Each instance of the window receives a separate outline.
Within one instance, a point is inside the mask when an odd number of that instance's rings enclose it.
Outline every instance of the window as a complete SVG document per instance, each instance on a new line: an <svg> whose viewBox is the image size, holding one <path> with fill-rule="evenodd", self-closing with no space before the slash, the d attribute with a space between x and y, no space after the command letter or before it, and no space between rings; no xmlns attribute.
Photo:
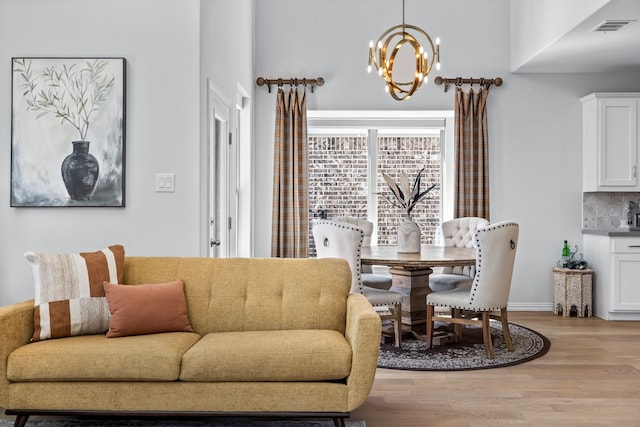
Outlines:
<svg viewBox="0 0 640 427"><path fill-rule="evenodd" d="M408 173L412 183L420 169L425 168L422 178L422 189L434 183L438 184L428 197L416 206L412 215L422 230L422 243L435 243L439 241L439 232L442 219L450 215L448 190L451 179L446 172L452 169L447 166L446 159L454 156L448 154L450 144L446 126L453 112L344 112L308 111L309 168L309 205L311 218L319 217L321 211L325 211L329 218L344 215L366 218L378 225L374 228L373 242L382 245L392 245L396 243L396 226L403 212L391 205L385 197L391 195L381 173L385 172L397 181L402 172Z"/></svg>

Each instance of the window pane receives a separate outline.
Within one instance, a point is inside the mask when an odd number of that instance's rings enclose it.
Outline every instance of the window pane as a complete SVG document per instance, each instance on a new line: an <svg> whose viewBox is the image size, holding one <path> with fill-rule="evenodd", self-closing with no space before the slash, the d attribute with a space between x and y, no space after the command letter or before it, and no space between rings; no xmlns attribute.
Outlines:
<svg viewBox="0 0 640 427"><path fill-rule="evenodd" d="M377 245L395 245L397 224L403 219L403 211L391 205L384 195L391 195L381 173L386 172L397 182L402 172L407 173L412 184L420 168L424 167L421 188L425 190L429 184L438 184L412 211L413 220L421 227L422 243L435 243L440 224L441 149L439 136L413 136L406 134L394 134L385 128L383 136L378 138L377 152L369 154L377 157L378 171L376 175L377 213L378 218L371 218L377 225ZM313 134L308 139L309 183L309 200L310 218L318 218L320 209L325 210L329 218L348 215L363 218L367 218L367 184L368 147L366 135L350 134L319 135ZM315 245L311 238L310 256L315 256Z"/></svg>
<svg viewBox="0 0 640 427"><path fill-rule="evenodd" d="M384 195L393 198L387 185L382 176L382 172L387 174L398 183L402 172L407 173L412 186L419 170L425 167L421 181L421 188L423 192L431 184L438 184L429 194L418 203L412 212L412 217L421 229L422 243L434 244L439 229L440 207L441 158L440 143L440 138L433 136L386 136L378 138L378 175L376 179L377 184L378 240L378 245L395 245L397 238L396 233L397 225L402 219L404 214L402 210L391 205Z"/></svg>
<svg viewBox="0 0 640 427"><path fill-rule="evenodd" d="M346 215L365 218L367 217L367 137L358 135L330 136L319 136L315 135L308 138L309 187L309 200L310 218L319 217L318 209L325 209L330 217L342 216ZM315 247L311 238L311 248L310 257L315 254Z"/></svg>

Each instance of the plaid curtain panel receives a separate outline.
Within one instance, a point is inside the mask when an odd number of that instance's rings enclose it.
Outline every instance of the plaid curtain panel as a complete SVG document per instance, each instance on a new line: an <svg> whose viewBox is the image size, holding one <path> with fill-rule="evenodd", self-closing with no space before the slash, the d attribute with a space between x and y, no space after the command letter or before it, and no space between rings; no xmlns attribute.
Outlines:
<svg viewBox="0 0 640 427"><path fill-rule="evenodd" d="M307 127L306 104L306 92L300 92L292 87L287 94L280 86L277 96L275 132L274 170L272 220L272 240L271 257L302 258L308 257L309 238L308 233L309 222L308 205Z"/></svg>
<svg viewBox="0 0 640 427"><path fill-rule="evenodd" d="M456 169L454 181L455 194L454 199L454 217L480 217L489 220L489 180L488 157L488 140L486 102L489 90L484 86L476 94L471 87L468 93L463 92L461 88L457 86L455 100L455 159Z"/></svg>

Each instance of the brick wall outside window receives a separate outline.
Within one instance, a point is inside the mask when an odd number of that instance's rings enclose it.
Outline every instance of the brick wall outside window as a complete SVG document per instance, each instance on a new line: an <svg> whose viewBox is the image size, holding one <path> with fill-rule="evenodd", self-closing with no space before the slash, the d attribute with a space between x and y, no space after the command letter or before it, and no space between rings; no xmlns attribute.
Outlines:
<svg viewBox="0 0 640 427"><path fill-rule="evenodd" d="M439 227L440 209L440 184L441 180L440 137L379 137L378 142L378 160L377 187L378 199L378 245L396 245L396 226L402 219L404 213L401 209L393 207L381 194L393 197L381 173L386 173L398 184L402 172L407 174L412 186L420 168L425 167L421 181L421 190L425 189L432 184L439 183L429 194L418 203L412 212L412 218L420 227L422 239L422 243L430 244L434 242Z"/></svg>
<svg viewBox="0 0 640 427"><path fill-rule="evenodd" d="M346 215L364 218L367 216L367 136L310 136L309 141L309 196L310 218L318 218L317 208L325 208L329 218ZM396 245L396 226L403 219L403 210L392 206L383 194L393 197L381 174L385 172L398 182L402 172L407 173L412 184L419 170L424 166L421 189L426 189L427 185L441 182L441 165L440 138L431 136L384 136L378 138L378 172L376 172L378 213L377 231L379 245ZM433 243L439 227L440 209L440 186L438 185L413 210L412 217L420 227L422 235L422 243ZM313 241L311 238L311 254L315 253Z"/></svg>

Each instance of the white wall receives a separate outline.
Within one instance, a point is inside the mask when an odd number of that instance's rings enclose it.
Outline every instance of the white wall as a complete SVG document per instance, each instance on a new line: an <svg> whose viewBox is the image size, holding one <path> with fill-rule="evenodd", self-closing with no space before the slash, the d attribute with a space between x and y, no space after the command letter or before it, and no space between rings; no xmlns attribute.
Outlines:
<svg viewBox="0 0 640 427"><path fill-rule="evenodd" d="M406 2L407 23L420 26L432 36L440 36L442 69L437 75L448 77L503 77L504 86L491 89L488 104L489 113L491 221L515 220L522 226L510 301L513 308L550 309L552 298L551 270L560 254L563 239L582 246L581 229L581 96L594 91L637 91L640 87L640 73L616 74L510 74L510 52L509 0L453 0L444 2ZM256 1L256 74L268 77L325 77L326 84L308 97L308 109L430 109L441 110L453 108L454 93L430 82L408 101L399 103L383 92L380 78L366 74L368 41L401 21L401 6L382 0L326 0L319 8L316 2L295 0ZM264 88L256 90L256 158L261 160L256 166L256 256L268 256L270 251L273 132L275 96Z"/></svg>
<svg viewBox="0 0 640 427"><path fill-rule="evenodd" d="M206 197L207 143L206 135L208 123L207 112L208 81L212 82L232 108L230 131L236 128L236 104L242 104L244 99L245 108L250 112L242 117L247 123L241 124L240 133L245 133L246 127L251 128L251 102L255 88L253 73L253 27L254 23L253 0L201 0L201 77L202 81L201 94L201 136L200 164L201 176L200 182L203 201ZM237 188L239 195L238 229L239 233L238 252L240 256L249 256L252 250L251 246L252 218L251 212L253 177L253 155L250 136L234 142L238 144L241 155L238 163ZM202 203L200 220L201 238L207 235L207 213L206 204ZM200 248L206 249L206 237Z"/></svg>
<svg viewBox="0 0 640 427"><path fill-rule="evenodd" d="M602 7L611 2L610 0L510 0L511 46L511 70L516 71L520 67L533 58L544 49L555 42Z"/></svg>
<svg viewBox="0 0 640 427"><path fill-rule="evenodd" d="M203 79L210 75L233 97L237 77L250 86L252 54L237 55L237 43L251 50L252 0L234 1L233 13L227 10L224 1L173 0L1 0L0 5L0 64L0 118L0 174L3 184L0 188L0 305L33 297L33 283L29 266L22 256L26 250L59 252L96 250L110 244L122 243L129 255L164 255L199 256L200 216L200 97ZM126 130L126 208L9 208L11 133L11 83L10 59L15 56L121 56L127 59ZM155 175L159 172L175 173L176 193L155 193ZM201 25L209 26L202 39L207 52L200 52ZM238 43L229 40L235 29L243 32ZM226 21L212 12L216 7L226 14ZM201 13L213 19L201 21ZM215 25L223 26L222 31L216 31Z"/></svg>

